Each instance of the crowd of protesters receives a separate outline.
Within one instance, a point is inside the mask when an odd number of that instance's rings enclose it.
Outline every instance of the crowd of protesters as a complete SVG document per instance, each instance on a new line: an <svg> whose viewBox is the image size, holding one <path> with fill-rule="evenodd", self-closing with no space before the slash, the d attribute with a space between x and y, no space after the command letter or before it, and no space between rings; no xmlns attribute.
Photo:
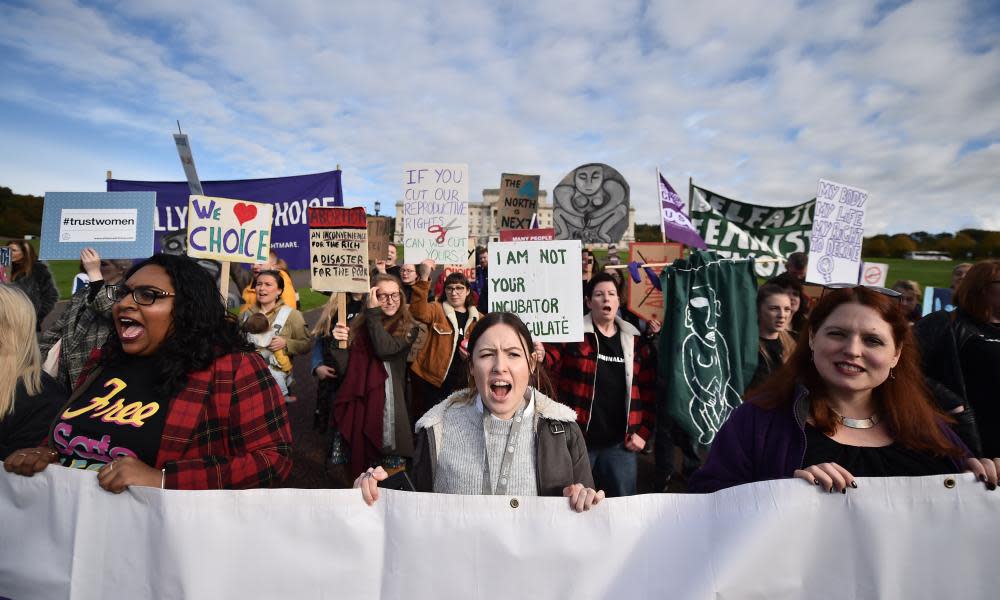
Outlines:
<svg viewBox="0 0 1000 600"><path fill-rule="evenodd" d="M92 248L80 253L85 282L51 328L39 330L58 295L51 275L27 242L11 242L10 285L0 286L0 453L7 471L30 476L52 465L96 471L100 487L118 493L131 485L183 489L272 487L281 485L291 469L293 444L285 404L296 400L291 361L308 354L317 384L314 427L330 437L328 460L342 469L339 484L359 487L366 503L377 502L380 487L447 493L563 496L580 512L605 498L638 493L639 454L653 452L656 464L655 491L676 491L682 479L691 492L708 492L747 482L795 477L833 493L857 488L857 477L922 475L971 471L990 489L997 487L1000 444L1000 260L957 265L953 279L955 309L920 316L920 285L902 279L889 288L829 284L818 299L805 294L806 255L792 254L783 273L760 286L755 301L759 337L757 371L709 450L697 447L668 416L658 386L657 338L661 322L640 320L624 309L622 269L603 269L593 252L583 251L584 340L576 343L537 343L517 315L488 312L487 248L478 248L475 277L440 271L432 261L396 264L396 251L374 265L368 294L332 295L309 332L286 264L274 253L247 272L238 316L219 301L217 281L193 259L160 254L136 263L102 259ZM680 476L675 476L675 447L684 456Z"/></svg>

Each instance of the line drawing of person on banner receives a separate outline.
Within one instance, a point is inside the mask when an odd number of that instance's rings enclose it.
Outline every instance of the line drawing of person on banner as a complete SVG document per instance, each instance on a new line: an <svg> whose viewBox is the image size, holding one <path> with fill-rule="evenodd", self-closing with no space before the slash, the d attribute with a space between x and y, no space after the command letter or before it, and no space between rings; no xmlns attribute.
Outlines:
<svg viewBox="0 0 1000 600"><path fill-rule="evenodd" d="M739 392L732 387L728 344L717 328L721 306L712 287L703 285L692 287L685 311L685 328L690 331L682 343L682 357L684 378L692 394L689 404L689 411L692 421L699 431L699 444L708 445L731 412L741 401Z"/></svg>
<svg viewBox="0 0 1000 600"><path fill-rule="evenodd" d="M557 239L579 239L586 243L613 243L619 241L627 225L629 208L626 188L617 177L609 177L604 164L590 163L576 168L572 174L572 185L564 179L553 191L554 199L553 220Z"/></svg>

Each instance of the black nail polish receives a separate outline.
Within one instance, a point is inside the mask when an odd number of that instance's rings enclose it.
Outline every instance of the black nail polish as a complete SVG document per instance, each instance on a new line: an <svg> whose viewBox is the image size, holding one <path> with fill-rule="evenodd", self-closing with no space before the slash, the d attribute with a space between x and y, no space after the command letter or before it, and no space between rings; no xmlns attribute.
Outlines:
<svg viewBox="0 0 1000 600"><path fill-rule="evenodd" d="M829 488L829 493L833 494L835 490L834 486L831 486L830 490Z"/></svg>
<svg viewBox="0 0 1000 600"><path fill-rule="evenodd" d="M852 488L857 489L858 486L856 482L854 481L853 480L850 484Z"/></svg>
<svg viewBox="0 0 1000 600"><path fill-rule="evenodd" d="M995 484L991 483L987 483L987 489L991 491L995 490L997 487Z"/></svg>
<svg viewBox="0 0 1000 600"><path fill-rule="evenodd" d="M816 480L815 478L814 483L816 486L821 486L821 482L817 479Z"/></svg>
<svg viewBox="0 0 1000 600"><path fill-rule="evenodd" d="M981 474L977 477L980 481L985 483L987 480L985 474Z"/></svg>
<svg viewBox="0 0 1000 600"><path fill-rule="evenodd" d="M846 485L841 491L841 493L846 495L846 488L847 490Z"/></svg>

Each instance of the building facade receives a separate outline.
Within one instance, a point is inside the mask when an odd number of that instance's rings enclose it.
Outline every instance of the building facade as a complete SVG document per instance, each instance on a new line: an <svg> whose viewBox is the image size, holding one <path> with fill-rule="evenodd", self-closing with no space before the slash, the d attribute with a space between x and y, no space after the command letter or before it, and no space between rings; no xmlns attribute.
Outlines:
<svg viewBox="0 0 1000 600"><path fill-rule="evenodd" d="M469 231L470 238L475 239L477 245L484 245L490 241L495 241L499 239L498 214L499 188L488 188L482 190L482 201L470 201L468 205ZM547 191L539 190L538 215L539 228L553 228L553 208L547 199ZM628 242L635 241L635 209L630 206L628 226L620 243L616 244L618 248L627 247ZM396 204L396 224L394 236L394 242L400 245L403 241L402 220L399 216L403 210L403 202L399 200ZM607 246L603 244L586 244L587 247Z"/></svg>

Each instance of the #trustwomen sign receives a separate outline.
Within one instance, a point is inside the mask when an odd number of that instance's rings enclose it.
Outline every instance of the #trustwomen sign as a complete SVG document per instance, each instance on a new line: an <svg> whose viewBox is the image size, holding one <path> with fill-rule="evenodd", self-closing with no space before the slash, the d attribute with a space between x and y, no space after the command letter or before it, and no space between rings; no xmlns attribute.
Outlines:
<svg viewBox="0 0 1000 600"><path fill-rule="evenodd" d="M41 260L78 260L82 249L89 247L95 248L103 258L145 258L153 254L153 219L156 197L154 192L47 192L44 201L40 254Z"/></svg>
<svg viewBox="0 0 1000 600"><path fill-rule="evenodd" d="M364 208L309 208L311 288L318 291L364 293L369 291L368 256L368 224Z"/></svg>
<svg viewBox="0 0 1000 600"><path fill-rule="evenodd" d="M267 262L270 250L270 233L272 218L272 205L225 198L190 195L187 215L187 254L192 257L228 262L250 263Z"/></svg>
<svg viewBox="0 0 1000 600"><path fill-rule="evenodd" d="M578 342L583 340L583 310L580 266L581 244L579 240L539 242L494 242L489 245L489 292L490 312L503 311L516 313L527 325L534 339L545 342Z"/></svg>

